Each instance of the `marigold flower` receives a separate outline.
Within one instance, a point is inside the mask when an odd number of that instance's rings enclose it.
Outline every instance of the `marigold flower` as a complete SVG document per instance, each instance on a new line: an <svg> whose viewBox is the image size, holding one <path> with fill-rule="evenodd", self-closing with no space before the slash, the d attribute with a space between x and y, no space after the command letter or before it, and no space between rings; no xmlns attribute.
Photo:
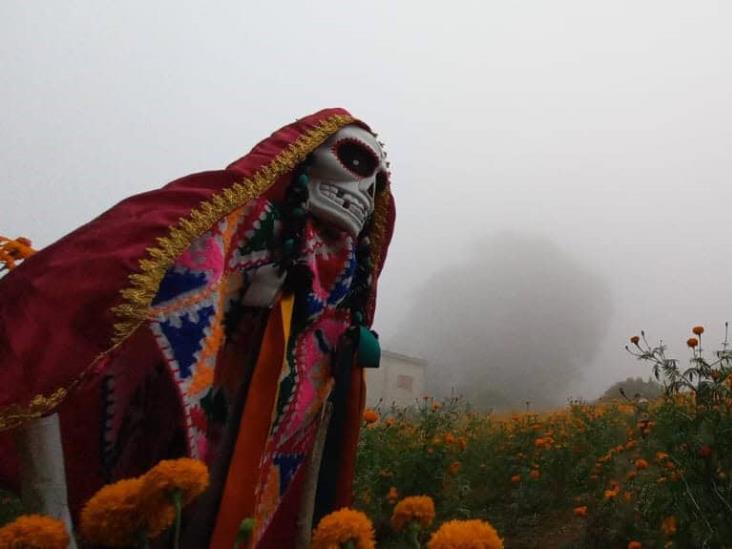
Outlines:
<svg viewBox="0 0 732 549"><path fill-rule="evenodd" d="M13 240L0 235L0 273L4 270L12 270L17 266L18 262L23 260L34 254L35 250L31 248L31 241L23 237L19 237Z"/></svg>
<svg viewBox="0 0 732 549"><path fill-rule="evenodd" d="M635 461L635 465L636 469L641 470L647 469L648 467L648 462L644 459L640 458Z"/></svg>
<svg viewBox="0 0 732 549"><path fill-rule="evenodd" d="M628 544L627 549L642 549L642 545L641 542L637 541L630 541Z"/></svg>
<svg viewBox="0 0 732 549"><path fill-rule="evenodd" d="M697 338L692 337L687 340L687 346L693 349L694 348L698 346L699 342Z"/></svg>
<svg viewBox="0 0 732 549"><path fill-rule="evenodd" d="M529 477L534 480L538 480L540 478L541 474L539 470L537 469L532 469L529 474Z"/></svg>
<svg viewBox="0 0 732 549"><path fill-rule="evenodd" d="M458 474L462 467L462 465L459 461L455 461L450 464L448 468L448 472L452 475L454 476Z"/></svg>
<svg viewBox="0 0 732 549"><path fill-rule="evenodd" d="M698 336L701 336L704 332L704 327L699 325L700 326L694 326L692 329L692 333L693 333Z"/></svg>
<svg viewBox="0 0 732 549"><path fill-rule="evenodd" d="M496 530L487 522L479 520L452 520L442 524L438 530L433 534L428 544L428 549L503 549L503 541L499 536Z"/></svg>
<svg viewBox="0 0 732 549"><path fill-rule="evenodd" d="M633 470L632 470L627 473L626 477L628 480L632 480L636 478L637 476L637 471Z"/></svg>
<svg viewBox="0 0 732 549"><path fill-rule="evenodd" d="M677 531L677 522L676 517L672 515L672 516L667 517L662 521L661 528L662 532L667 536L673 536Z"/></svg>
<svg viewBox="0 0 732 549"><path fill-rule="evenodd" d="M520 483L521 479L521 475L517 474L515 475L513 475L510 480L513 484L517 484Z"/></svg>
<svg viewBox="0 0 732 549"><path fill-rule="evenodd" d="M580 506L574 508L574 515L578 517L583 517L583 518L587 516L587 512L588 510L587 506Z"/></svg>
<svg viewBox="0 0 732 549"><path fill-rule="evenodd" d="M143 476L142 497L146 505L153 501L163 499L167 502L173 492L180 491L182 505L189 503L204 491L209 485L209 475L207 466L201 461L189 458L180 458L171 460L162 460Z"/></svg>
<svg viewBox="0 0 732 549"><path fill-rule="evenodd" d="M412 521L419 522L420 526L424 529L428 528L432 523L435 517L435 509L433 500L428 496L412 496L402 499L395 507L391 519L391 524L395 531L400 532Z"/></svg>
<svg viewBox="0 0 732 549"><path fill-rule="evenodd" d="M445 443L449 445L454 444L455 442L455 438L453 434L449 432L445 435Z"/></svg>
<svg viewBox="0 0 732 549"><path fill-rule="evenodd" d="M70 539L64 525L60 520L46 516L36 514L20 516L12 522L0 528L0 547L5 548L32 549L67 549Z"/></svg>
<svg viewBox="0 0 732 549"><path fill-rule="evenodd" d="M640 340L639 336L635 335L630 338L630 342L635 345L638 345Z"/></svg>
<svg viewBox="0 0 732 549"><path fill-rule="evenodd" d="M399 495L398 491L396 487L392 486L387 494L386 499L387 499L389 503L394 504L398 499Z"/></svg>
<svg viewBox="0 0 732 549"><path fill-rule="evenodd" d="M669 458L669 457L668 453L660 451L658 452L656 452L655 456L657 461L661 462Z"/></svg>
<svg viewBox="0 0 732 549"><path fill-rule="evenodd" d="M379 418L379 415L377 411L372 409L366 409L363 414L363 419L367 424L371 424L376 422Z"/></svg>
<svg viewBox="0 0 732 549"><path fill-rule="evenodd" d="M712 453L712 448L707 445L703 445L698 451L698 455L703 458L711 457Z"/></svg>
<svg viewBox="0 0 732 549"><path fill-rule="evenodd" d="M322 518L314 532L311 543L311 549L339 549L341 545L350 541L355 545L356 549L375 549L375 535L372 523L364 513L348 508L342 508Z"/></svg>
<svg viewBox="0 0 732 549"><path fill-rule="evenodd" d="M613 499L617 496L618 492L617 490L605 490L604 493L604 498L610 500L608 499Z"/></svg>
<svg viewBox="0 0 732 549"><path fill-rule="evenodd" d="M80 529L83 538L91 543L115 547L123 547L138 544L140 533L146 531L149 538L154 538L172 524L174 517L174 509L169 505L147 512L143 511L142 489L143 483L142 478L133 478L119 481L101 488L85 505L81 513Z"/></svg>

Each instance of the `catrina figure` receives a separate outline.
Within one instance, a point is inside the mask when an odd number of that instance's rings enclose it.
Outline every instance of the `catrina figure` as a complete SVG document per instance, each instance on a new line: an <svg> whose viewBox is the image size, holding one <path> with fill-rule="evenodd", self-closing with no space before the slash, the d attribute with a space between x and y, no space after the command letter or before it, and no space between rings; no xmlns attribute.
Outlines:
<svg viewBox="0 0 732 549"><path fill-rule="evenodd" d="M232 548L242 519L255 519L249 546L278 548L302 546L318 516L350 504L356 447L365 393L363 368L379 366L379 342L370 328L374 313L377 279L383 266L394 223L394 207L384 149L370 128L341 109L328 109L281 128L225 169L186 176L159 189L129 198L27 260L0 281L0 481L18 491L39 510L75 521L84 502L106 483L142 474L162 459L191 456L209 464L211 486L186 513L182 546Z"/></svg>

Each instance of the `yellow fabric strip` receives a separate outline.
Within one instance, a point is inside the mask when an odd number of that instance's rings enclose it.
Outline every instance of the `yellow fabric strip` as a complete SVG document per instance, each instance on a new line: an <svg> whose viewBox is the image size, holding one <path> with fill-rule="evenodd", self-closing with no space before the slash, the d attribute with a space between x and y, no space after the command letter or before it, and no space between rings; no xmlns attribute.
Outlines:
<svg viewBox="0 0 732 549"><path fill-rule="evenodd" d="M290 295L284 296L280 299L280 303L282 320L282 324L285 346L286 349L288 343L291 331L291 326L294 304L294 297L291 293Z"/></svg>

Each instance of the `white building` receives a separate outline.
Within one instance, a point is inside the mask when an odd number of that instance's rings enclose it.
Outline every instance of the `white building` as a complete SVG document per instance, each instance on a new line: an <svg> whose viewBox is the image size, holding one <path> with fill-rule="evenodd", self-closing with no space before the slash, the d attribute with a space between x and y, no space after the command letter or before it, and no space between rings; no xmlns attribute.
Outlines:
<svg viewBox="0 0 732 549"><path fill-rule="evenodd" d="M367 406L372 407L377 405L380 399L382 408L391 406L392 402L402 406L414 405L424 394L426 361L425 360L388 351L382 351L380 367L375 369L366 369L367 393Z"/></svg>

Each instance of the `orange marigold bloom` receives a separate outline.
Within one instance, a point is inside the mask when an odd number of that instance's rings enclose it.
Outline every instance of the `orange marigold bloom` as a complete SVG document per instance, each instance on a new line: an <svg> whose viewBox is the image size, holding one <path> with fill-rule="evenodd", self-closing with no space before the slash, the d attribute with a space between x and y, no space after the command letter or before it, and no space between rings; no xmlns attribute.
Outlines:
<svg viewBox="0 0 732 549"><path fill-rule="evenodd" d="M627 473L626 478L629 480L631 480L637 477L637 471L633 470L632 470Z"/></svg>
<svg viewBox="0 0 732 549"><path fill-rule="evenodd" d="M448 472L453 476L458 474L462 467L462 465L459 461L455 461L450 464L448 468Z"/></svg>
<svg viewBox="0 0 732 549"><path fill-rule="evenodd" d="M449 445L454 444L455 442L455 438L453 434L449 432L445 435L445 443Z"/></svg>
<svg viewBox="0 0 732 549"><path fill-rule="evenodd" d="M647 469L648 467L648 462L644 459L640 458L635 461L635 465L636 469L641 470Z"/></svg>
<svg viewBox="0 0 732 549"><path fill-rule="evenodd" d="M580 506L574 508L574 515L578 517L583 517L583 518L587 516L587 512L588 510L587 506Z"/></svg>
<svg viewBox="0 0 732 549"><path fill-rule="evenodd" d="M428 544L428 549L503 549L503 542L494 527L487 522L479 520L452 520L442 524L438 530L433 534Z"/></svg>
<svg viewBox="0 0 732 549"><path fill-rule="evenodd" d="M627 549L642 549L642 545L641 542L637 541L630 541L628 544Z"/></svg>
<svg viewBox="0 0 732 549"><path fill-rule="evenodd" d="M209 483L209 475L207 466L201 461L189 458L181 458L170 460L162 460L142 477L141 498L141 504L148 521L147 530L152 533L161 532L169 528L176 516L173 500L174 494L179 494L181 506L186 505L206 490Z"/></svg>
<svg viewBox="0 0 732 549"><path fill-rule="evenodd" d="M625 445L625 449L628 450L632 449L636 447L637 447L637 440L633 439L634 440L629 440Z"/></svg>
<svg viewBox="0 0 732 549"><path fill-rule="evenodd" d="M515 475L513 475L510 480L513 484L517 484L520 483L521 479L521 475L517 474Z"/></svg>
<svg viewBox="0 0 732 549"><path fill-rule="evenodd" d="M676 517L672 515L672 516L667 517L663 520L661 525L661 529L664 534L668 536L673 536L677 531L677 522Z"/></svg>
<svg viewBox="0 0 732 549"><path fill-rule="evenodd" d="M13 240L0 235L0 272L6 269L11 271L17 266L17 262L21 261L34 254L35 250L31 248L31 241L23 237L19 237Z"/></svg>
<svg viewBox="0 0 732 549"><path fill-rule="evenodd" d="M687 346L693 349L694 348L698 346L699 342L697 338L692 337L687 340Z"/></svg>
<svg viewBox="0 0 732 549"><path fill-rule="evenodd" d="M617 490L605 490L604 493L604 498L607 499L613 499L617 496L618 492Z"/></svg>
<svg viewBox="0 0 732 549"><path fill-rule="evenodd" d="M432 523L435 517L435 509L433 500L428 496L411 496L403 499L395 506L391 519L391 524L395 531L400 532L412 521L418 522L423 529L428 528Z"/></svg>
<svg viewBox="0 0 732 549"><path fill-rule="evenodd" d="M350 541L354 544L356 549L375 549L375 535L372 523L364 513L348 508L343 508L323 517L313 533L310 549L339 549L341 545Z"/></svg>
<svg viewBox="0 0 732 549"><path fill-rule="evenodd" d="M669 457L668 453L660 451L658 452L656 452L655 456L657 461L663 461L669 458Z"/></svg>
<svg viewBox="0 0 732 549"><path fill-rule="evenodd" d="M208 468L205 463L196 459L185 458L167 459L160 462L143 476L143 497L148 498L163 494L167 496L176 490L181 490L183 504L189 503L195 498L203 493L208 487Z"/></svg>
<svg viewBox="0 0 732 549"><path fill-rule="evenodd" d="M59 520L46 516L34 514L20 516L12 522L0 528L0 547L5 548L32 549L65 549L69 546L70 538L63 523Z"/></svg>
<svg viewBox="0 0 732 549"><path fill-rule="evenodd" d="M704 332L704 327L699 325L700 326L694 326L692 329L692 333L693 333L698 336L701 336Z"/></svg>
<svg viewBox="0 0 732 549"><path fill-rule="evenodd" d="M387 494L386 499L387 499L389 503L394 504L398 499L399 495L398 491L396 487L392 486Z"/></svg>
<svg viewBox="0 0 732 549"><path fill-rule="evenodd" d="M180 491L184 506L205 491L209 483L209 475L207 466L199 460L188 458L180 458L171 460L162 460L143 476L142 498L146 505L155 500L159 502L162 498L167 502L173 492Z"/></svg>
<svg viewBox="0 0 732 549"><path fill-rule="evenodd" d="M540 478L541 474L539 470L537 469L532 469L529 474L530 478L534 480L536 480Z"/></svg>
<svg viewBox="0 0 732 549"><path fill-rule="evenodd" d="M377 411L372 409L366 409L363 414L363 419L367 424L371 424L376 422L379 418L379 415Z"/></svg>
<svg viewBox="0 0 732 549"><path fill-rule="evenodd" d="M710 457L712 454L712 449L708 445L704 445L699 449L698 454L699 456L705 458Z"/></svg>
<svg viewBox="0 0 732 549"><path fill-rule="evenodd" d="M175 514L173 508L169 505L147 512L143 511L142 489L143 483L142 478L133 478L119 481L101 488L85 505L81 513L80 529L83 538L91 543L115 547L124 547L138 544L140 532L146 531L149 538L154 538L172 524Z"/></svg>

